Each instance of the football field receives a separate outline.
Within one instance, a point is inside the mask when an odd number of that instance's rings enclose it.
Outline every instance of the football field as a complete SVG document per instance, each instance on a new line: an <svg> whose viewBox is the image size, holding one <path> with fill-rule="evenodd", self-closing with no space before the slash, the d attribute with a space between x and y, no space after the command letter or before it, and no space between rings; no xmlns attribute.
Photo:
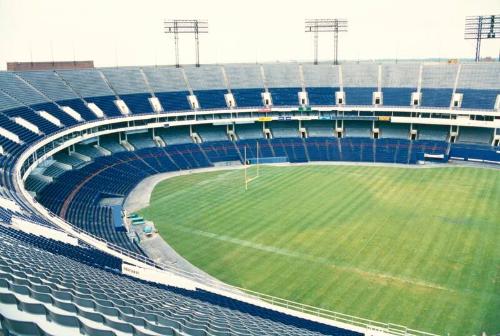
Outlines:
<svg viewBox="0 0 500 336"><path fill-rule="evenodd" d="M154 222L161 235L170 245L190 262L226 283L295 301L383 322L389 322L432 333L456 335L477 335L484 330L489 335L500 332L500 170L457 167L422 169L367 166L306 165L277 167L261 165L259 178L252 180L245 192L243 169L192 174L168 179L157 185L151 197L151 205L140 212L146 219ZM249 170L249 176L256 176L255 167Z"/></svg>

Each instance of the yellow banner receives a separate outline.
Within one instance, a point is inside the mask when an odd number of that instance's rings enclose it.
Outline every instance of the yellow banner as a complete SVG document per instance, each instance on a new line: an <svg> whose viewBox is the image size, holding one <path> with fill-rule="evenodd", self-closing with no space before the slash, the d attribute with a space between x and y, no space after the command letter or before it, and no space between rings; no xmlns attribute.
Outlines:
<svg viewBox="0 0 500 336"><path fill-rule="evenodd" d="M274 119L271 117L259 117L257 120L260 122L266 122L271 121Z"/></svg>
<svg viewBox="0 0 500 336"><path fill-rule="evenodd" d="M378 120L383 121L390 121L391 119L391 117L389 116L380 116L379 115Z"/></svg>

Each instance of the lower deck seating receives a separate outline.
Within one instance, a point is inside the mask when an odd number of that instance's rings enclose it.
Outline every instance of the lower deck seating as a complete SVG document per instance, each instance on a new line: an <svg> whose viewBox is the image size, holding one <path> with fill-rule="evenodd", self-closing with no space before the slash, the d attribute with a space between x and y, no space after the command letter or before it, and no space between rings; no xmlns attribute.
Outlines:
<svg viewBox="0 0 500 336"><path fill-rule="evenodd" d="M85 230L136 252L140 252L137 246L131 242L126 233L122 232L116 232L113 225L110 207L101 204L101 200L109 198L123 200L137 184L144 178L154 174L183 169L194 169L213 165L199 145L194 144L172 145L165 148L145 148L131 152L126 151L115 153L111 156L99 157L79 170L68 171L58 176L55 182L44 188L37 195L37 199L54 213L61 215L70 222ZM233 145L233 150L216 148L218 157L223 161L240 160ZM218 159L211 154L214 163ZM71 195L74 190L78 191L75 195Z"/></svg>
<svg viewBox="0 0 500 336"><path fill-rule="evenodd" d="M448 143L444 141L421 140L417 140L412 142L412 161L421 161L425 160L426 155L438 156L442 156L446 161L448 156Z"/></svg>
<svg viewBox="0 0 500 336"><path fill-rule="evenodd" d="M38 174L32 174L26 179L25 184L27 189L36 193L40 192L44 187L50 183L48 179L44 178Z"/></svg>
<svg viewBox="0 0 500 336"><path fill-rule="evenodd" d="M481 161L493 163L500 164L500 147L494 147L486 145L482 145L462 144L456 143L451 145L450 153L450 157L453 158L462 159L468 161Z"/></svg>
<svg viewBox="0 0 500 336"><path fill-rule="evenodd" d="M287 157L289 162L305 162L309 161L303 139L294 137L296 138L282 138L272 139L271 143L275 153L281 153L281 155L277 155L278 157L283 156Z"/></svg>
<svg viewBox="0 0 500 336"><path fill-rule="evenodd" d="M428 159L439 159L446 162L450 145L446 141L426 140L415 140L388 138L373 139L369 137L352 137L338 138L326 137L310 137L303 139L299 137L288 137L269 139L244 139L233 142L226 140L204 142L200 144L188 143L138 149L131 151L115 152L111 155L98 157L91 162L72 170L68 170L54 176L55 182L42 187L35 183L38 179L30 178L26 186L37 192L38 201L55 213L61 215L70 222L85 230L131 250L141 252L124 232L116 232L112 223L110 206L103 204L103 199L115 199L119 204L142 179L155 174L172 171L209 167L219 162L241 162L258 158L264 161L274 158L291 162L328 161L377 162L411 164ZM464 159L498 161L498 154L492 146L473 147L466 144L453 144L450 155ZM250 126L255 129L256 124Z"/></svg>
<svg viewBox="0 0 500 336"><path fill-rule="evenodd" d="M200 145L202 149L205 153L210 162L215 163L215 162L230 161L243 161L241 154L238 149L233 142L223 141L213 141L211 142L203 143Z"/></svg>

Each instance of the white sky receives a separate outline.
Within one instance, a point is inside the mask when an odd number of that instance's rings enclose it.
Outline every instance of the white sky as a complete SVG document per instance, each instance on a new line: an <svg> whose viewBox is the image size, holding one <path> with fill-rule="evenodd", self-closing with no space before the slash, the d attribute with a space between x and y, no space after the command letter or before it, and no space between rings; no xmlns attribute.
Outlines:
<svg viewBox="0 0 500 336"><path fill-rule="evenodd" d="M400 59L433 57L448 58L474 57L475 49L474 41L464 41L463 36L465 15L500 14L500 0L324 0L289 1L281 0L113 0L0 0L0 69L5 69L7 61L87 60L94 60L97 66L174 64L173 36L163 34L163 20L174 18L209 20L209 34L201 36L201 63L313 60L313 35L304 32L304 19L309 18L344 18L349 20L349 32L340 36L340 59ZM194 63L194 38L181 35L181 63ZM320 60L332 60L333 36L324 33L320 38ZM500 39L483 40L482 55L498 58L500 50Z"/></svg>

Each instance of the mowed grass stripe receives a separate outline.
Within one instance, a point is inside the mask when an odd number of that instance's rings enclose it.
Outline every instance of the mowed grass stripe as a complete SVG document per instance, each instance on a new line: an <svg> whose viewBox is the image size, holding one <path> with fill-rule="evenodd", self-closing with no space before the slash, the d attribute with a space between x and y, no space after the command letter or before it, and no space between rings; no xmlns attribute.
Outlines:
<svg viewBox="0 0 500 336"><path fill-rule="evenodd" d="M167 241L191 262L224 281L273 295L373 319L406 325L413 328L453 335L472 335L485 331L490 334L500 330L500 324L491 311L499 311L499 236L500 172L493 170L465 168L409 169L391 167L309 166L277 167L261 166L261 177L251 182L249 191L245 192L242 170L196 174L174 178L160 183L154 191L151 206L142 211L146 218L153 220Z"/></svg>
<svg viewBox="0 0 500 336"><path fill-rule="evenodd" d="M286 274L292 272L286 264L287 263L278 263L279 255L274 255L266 259L260 266L265 269L274 265L278 266L277 267L276 271L283 275L281 276L287 278L293 274ZM278 247L283 246L283 243L293 239L292 232L286 235L283 235L272 242L269 240L269 236L261 231L260 235L257 235L256 240L266 244L272 243L273 245ZM289 180L293 181L296 180L307 180L311 174L311 172L291 171L291 175L288 170L283 170L288 176ZM261 281L266 281L271 288L279 286L281 282L281 280L277 278L270 278L264 273ZM294 215L293 211L283 215L279 220L281 223L285 224L295 219L289 217ZM277 191L278 192L284 192L289 186L285 183L281 183ZM309 195L305 189L305 198L307 199ZM264 202L268 202L267 198Z"/></svg>
<svg viewBox="0 0 500 336"><path fill-rule="evenodd" d="M374 207L362 209L367 212L357 211L358 204L354 203L351 211L356 211L362 215L358 216L357 225L353 226L349 234L343 241L342 247L345 244L350 245L350 242L355 242L353 248L354 254L351 259L354 263L354 258L358 257L363 250L366 250L366 246L369 246L371 241L376 235L378 228L373 229L368 239L359 239L360 228L363 224L370 220L370 212L377 210L372 208ZM350 278L350 286L346 286L340 294L341 298L346 297L352 299L346 301L351 301L355 304L360 301L365 301L369 302L374 297L380 294L380 286L377 290L361 291L357 290L357 278L360 274L352 274ZM386 192L390 186L384 176L382 170L372 170L368 176L368 181L369 187L379 191ZM367 261L377 257L376 253L368 253ZM367 195L364 197L357 198L362 203L366 202ZM359 191L363 192L364 188L358 188ZM358 266L362 267L359 262L355 262Z"/></svg>
<svg viewBox="0 0 500 336"><path fill-rule="evenodd" d="M446 247L446 244L442 244L442 240L449 240L451 232L447 232L446 226L442 227L432 225L425 241L429 242L422 249L414 259L414 265L407 265L410 269L419 270L424 270L430 266L433 271L421 271L420 274L425 275L428 281L442 285L448 289L448 287L440 281L439 275L441 271L434 263L435 259L426 257L428 255L439 255L432 251L433 247L439 246ZM450 307L450 302L441 299L456 295L452 291L445 296L436 291L429 290L425 295L432 296L436 298L420 315L416 316L415 323L419 324L425 319L429 325L435 328L436 317L439 316L436 312L440 312ZM438 171L426 184L424 194L428 193L430 188L443 178L444 171ZM428 200L421 196L416 201L417 209L423 206ZM429 217L422 220L429 220L433 221L435 216L435 209L433 206L429 211ZM448 319L451 313L447 311ZM428 227L421 220L421 223Z"/></svg>
<svg viewBox="0 0 500 336"><path fill-rule="evenodd" d="M354 250L356 247L350 244L352 238L359 235L358 226L361 225L361 221L354 221L353 218L359 218L363 215L362 211L357 211L357 209L366 204L367 193L361 188L361 184L355 184L356 188L352 192L347 194L341 191L351 187L349 186L357 181L352 181L352 174L345 174L345 167L342 167L343 174L346 178L337 188L339 194L343 195L333 208L332 218L327 227L335 228L336 237L333 246L334 257L337 262L341 262L350 257L345 253L351 249L346 249L346 246L351 246ZM354 169L353 174L359 175L358 171ZM378 176L376 175L368 178L373 178L375 181ZM342 235L338 235L339 229L342 229Z"/></svg>

